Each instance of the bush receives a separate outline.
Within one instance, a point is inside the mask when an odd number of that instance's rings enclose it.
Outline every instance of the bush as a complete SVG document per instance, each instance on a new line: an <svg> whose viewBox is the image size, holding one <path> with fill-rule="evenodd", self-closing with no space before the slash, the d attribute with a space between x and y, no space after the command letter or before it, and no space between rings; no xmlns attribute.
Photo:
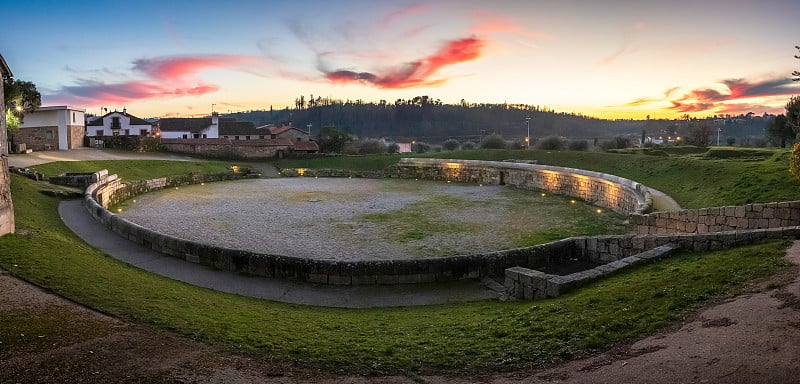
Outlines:
<svg viewBox="0 0 800 384"><path fill-rule="evenodd" d="M358 153L363 155L368 154L382 154L387 152L387 147L382 141L375 139L368 139L360 142L358 146Z"/></svg>
<svg viewBox="0 0 800 384"><path fill-rule="evenodd" d="M602 149L607 151L611 149L624 149L630 147L630 141L628 138L617 136L610 140L602 142L600 145Z"/></svg>
<svg viewBox="0 0 800 384"><path fill-rule="evenodd" d="M542 139L541 139L537 146L540 150L560 150L564 148L564 144L560 137L556 136L548 136Z"/></svg>
<svg viewBox="0 0 800 384"><path fill-rule="evenodd" d="M441 145L444 149L449 151L456 150L460 147L460 143L458 140L454 139L448 139Z"/></svg>
<svg viewBox="0 0 800 384"><path fill-rule="evenodd" d="M506 149L506 142L502 136L495 134L485 137L481 143L480 142L480 147L484 149Z"/></svg>
<svg viewBox="0 0 800 384"><path fill-rule="evenodd" d="M569 150L576 151L587 151L589 147L588 141L584 140L573 140L568 143L567 147Z"/></svg>
<svg viewBox="0 0 800 384"><path fill-rule="evenodd" d="M399 152L399 144L395 143L392 143L387 146L387 152L391 154L395 154Z"/></svg>
<svg viewBox="0 0 800 384"><path fill-rule="evenodd" d="M795 177L800 178L800 143L795 143L792 148L791 153L790 160L789 158L790 171Z"/></svg>
<svg viewBox="0 0 800 384"><path fill-rule="evenodd" d="M428 152L431 148L432 147L428 144L424 142L418 142L415 144L413 144L413 151L417 153L424 153Z"/></svg>
<svg viewBox="0 0 800 384"><path fill-rule="evenodd" d="M477 144L471 141L468 141L461 144L461 148L464 150L468 150L475 149L477 146Z"/></svg>

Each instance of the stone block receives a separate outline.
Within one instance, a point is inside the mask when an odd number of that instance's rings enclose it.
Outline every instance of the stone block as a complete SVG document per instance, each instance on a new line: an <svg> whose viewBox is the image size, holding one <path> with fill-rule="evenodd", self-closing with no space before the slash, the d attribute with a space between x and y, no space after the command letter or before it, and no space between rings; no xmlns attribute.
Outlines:
<svg viewBox="0 0 800 384"><path fill-rule="evenodd" d="M746 213L745 206L738 206L736 207L735 208L735 212L734 216L738 218L742 218L745 217L745 211Z"/></svg>
<svg viewBox="0 0 800 384"><path fill-rule="evenodd" d="M398 275L379 275L378 277L377 284L388 285L400 284L400 279Z"/></svg>
<svg viewBox="0 0 800 384"><path fill-rule="evenodd" d="M351 276L347 275L329 275L328 278L328 284L335 285L352 285L352 281Z"/></svg>
<svg viewBox="0 0 800 384"><path fill-rule="evenodd" d="M323 274L319 274L310 273L307 277L307 281L311 283L320 284L328 284L328 275Z"/></svg>
<svg viewBox="0 0 800 384"><path fill-rule="evenodd" d="M351 277L352 286L353 285L373 285L377 284L378 279L378 275L355 275Z"/></svg>

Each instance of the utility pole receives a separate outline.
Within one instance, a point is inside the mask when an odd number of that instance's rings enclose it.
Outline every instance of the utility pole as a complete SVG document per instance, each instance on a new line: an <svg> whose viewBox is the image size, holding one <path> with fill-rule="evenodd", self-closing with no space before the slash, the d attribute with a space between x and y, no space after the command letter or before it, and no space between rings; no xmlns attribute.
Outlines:
<svg viewBox="0 0 800 384"><path fill-rule="evenodd" d="M527 127L526 146L526 150L529 150L530 148L530 123L531 117L526 117L525 119Z"/></svg>

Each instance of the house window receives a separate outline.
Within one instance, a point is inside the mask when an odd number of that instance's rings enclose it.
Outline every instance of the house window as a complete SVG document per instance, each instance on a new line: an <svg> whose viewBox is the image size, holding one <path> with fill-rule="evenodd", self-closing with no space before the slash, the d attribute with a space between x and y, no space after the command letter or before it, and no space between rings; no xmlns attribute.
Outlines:
<svg viewBox="0 0 800 384"><path fill-rule="evenodd" d="M95 136L102 137L104 135L104 131L101 129L97 129L99 130L96 130Z"/></svg>
<svg viewBox="0 0 800 384"><path fill-rule="evenodd" d="M76 121L76 117L75 112L72 112L72 123L75 123Z"/></svg>
<svg viewBox="0 0 800 384"><path fill-rule="evenodd" d="M245 140L250 140L250 136L248 135L249 136L245 136Z"/></svg>
<svg viewBox="0 0 800 384"><path fill-rule="evenodd" d="M206 139L204 138L207 138L207 134L203 134L202 137L202 138Z"/></svg>
<svg viewBox="0 0 800 384"><path fill-rule="evenodd" d="M187 134L183 134L182 137L183 139L187 139L188 137L188 135Z"/></svg>
<svg viewBox="0 0 800 384"><path fill-rule="evenodd" d="M120 118L118 117L112 117L112 122L111 126L112 130L115 129L120 129L121 127Z"/></svg>
<svg viewBox="0 0 800 384"><path fill-rule="evenodd" d="M140 136L146 136L148 135L148 131L145 129L141 129L140 132Z"/></svg>
<svg viewBox="0 0 800 384"><path fill-rule="evenodd" d="M260 135L259 138L259 139L263 139L266 137L264 135Z"/></svg>
<svg viewBox="0 0 800 384"><path fill-rule="evenodd" d="M200 134L193 134L193 138L198 139L196 138L200 138Z"/></svg>
<svg viewBox="0 0 800 384"><path fill-rule="evenodd" d="M124 131L124 135L128 136L129 134L130 136L130 131L129 129L125 129Z"/></svg>
<svg viewBox="0 0 800 384"><path fill-rule="evenodd" d="M234 136L234 140L239 140L239 136Z"/></svg>
<svg viewBox="0 0 800 384"><path fill-rule="evenodd" d="M46 133L46 140L52 140L53 138L53 131L51 130L47 130Z"/></svg>

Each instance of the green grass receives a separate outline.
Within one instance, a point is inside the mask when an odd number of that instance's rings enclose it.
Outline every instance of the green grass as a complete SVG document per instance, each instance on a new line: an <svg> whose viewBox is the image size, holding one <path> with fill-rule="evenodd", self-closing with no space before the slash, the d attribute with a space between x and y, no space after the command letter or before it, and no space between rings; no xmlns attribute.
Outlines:
<svg viewBox="0 0 800 384"><path fill-rule="evenodd" d="M500 371L548 363L651 332L681 317L710 298L740 292L748 281L773 274L788 264L783 260L786 244L774 243L709 253L687 254L627 270L558 298L532 302L520 301L507 302L491 301L421 307L347 310L283 304L211 291L157 276L112 259L82 242L63 225L57 213L58 200L38 192L38 183L12 175L12 186L18 234L0 237L0 266L16 275L69 298L124 319L154 325L196 338L259 356L332 370L362 373L467 372Z"/></svg>
<svg viewBox="0 0 800 384"><path fill-rule="evenodd" d="M47 177L67 172L95 172L101 169L108 169L109 174L117 174L125 181L142 180L195 172L210 173L218 173L225 172L229 166L236 163L219 161L185 161L143 160L97 160L93 161L55 162L30 167L42 173Z"/></svg>
<svg viewBox="0 0 800 384"><path fill-rule="evenodd" d="M453 158L498 161L508 159L537 160L541 164L571 167L613 174L633 180L671 195L683 208L696 208L766 202L800 200L800 180L791 176L788 170L789 151L785 150L735 150L720 148L713 148L715 155L693 154L694 150L687 150L687 155L654 156L630 154L617 154L597 152L500 150L477 150L428 153L424 157ZM397 160L400 156L364 156L280 161L275 164L279 167L333 168L342 169L381 169ZM732 158L719 159L728 155Z"/></svg>

